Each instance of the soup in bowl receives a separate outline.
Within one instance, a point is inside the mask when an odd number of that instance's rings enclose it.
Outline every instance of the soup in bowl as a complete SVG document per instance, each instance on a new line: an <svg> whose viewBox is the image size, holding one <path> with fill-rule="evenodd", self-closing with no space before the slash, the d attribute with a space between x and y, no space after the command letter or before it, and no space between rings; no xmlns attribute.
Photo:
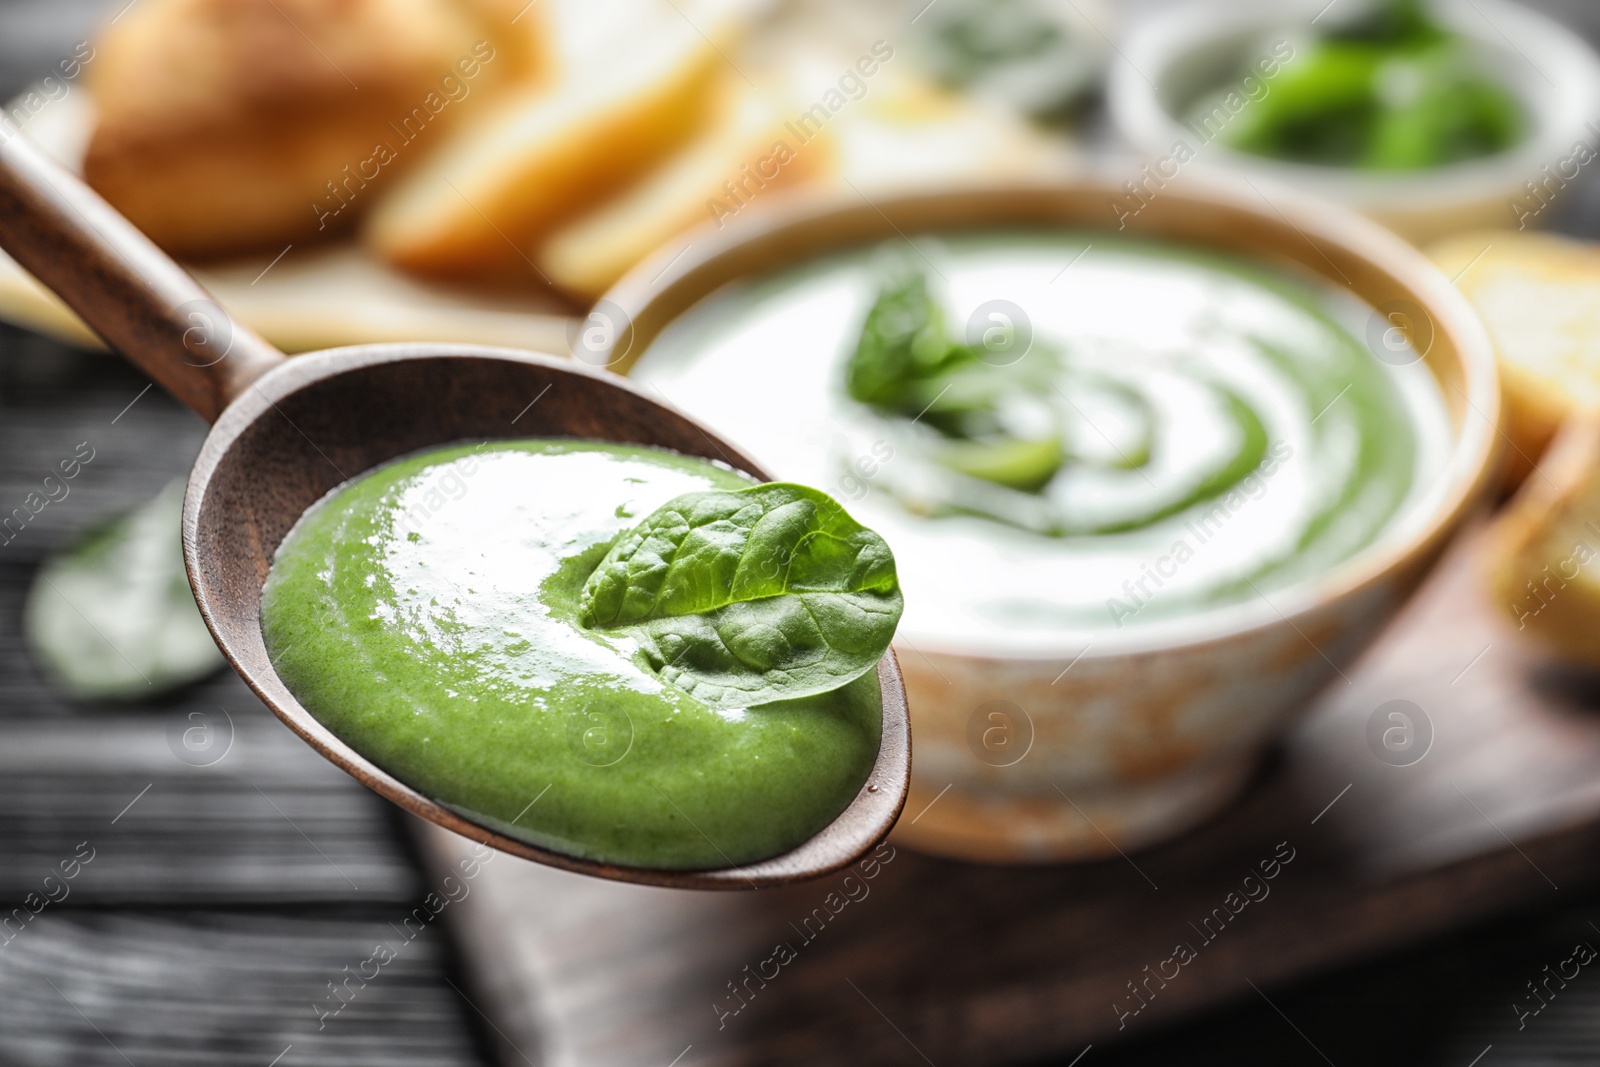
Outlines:
<svg viewBox="0 0 1600 1067"><path fill-rule="evenodd" d="M1351 214L1288 194L1184 182L1117 223L1115 178L1067 182L964 189L870 201L794 199L689 238L686 248L632 273L593 311L575 353L622 370L675 406L709 422L781 475L827 488L882 533L898 557L906 608L897 639L916 743L912 791L898 837L926 851L1001 862L1084 858L1156 842L1202 820L1239 792L1264 749L1321 686L1340 677L1415 587L1486 484L1499 402L1491 353L1480 326L1446 279L1400 240Z"/></svg>

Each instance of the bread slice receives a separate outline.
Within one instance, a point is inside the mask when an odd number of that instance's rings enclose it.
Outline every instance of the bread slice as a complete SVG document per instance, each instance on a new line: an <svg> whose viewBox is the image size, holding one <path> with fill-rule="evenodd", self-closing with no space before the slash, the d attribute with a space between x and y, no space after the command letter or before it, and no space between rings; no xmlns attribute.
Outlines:
<svg viewBox="0 0 1600 1067"><path fill-rule="evenodd" d="M1505 398L1503 428L1509 440L1508 484L1517 484L1529 473L1569 415L1600 404L1600 246L1550 235L1504 231L1487 231L1454 236L1431 246L1427 252L1475 306L1495 346Z"/></svg>
<svg viewBox="0 0 1600 1067"><path fill-rule="evenodd" d="M587 301L599 296L635 264L676 235L702 223L723 226L747 206L779 190L822 174L832 165L831 139L825 134L802 141L784 125L783 110L772 94L751 90L735 77L727 80L729 99L719 120L692 143L620 195L551 234L534 256L552 282Z"/></svg>
<svg viewBox="0 0 1600 1067"><path fill-rule="evenodd" d="M1518 630L1542 642L1565 658L1600 667L1600 411L1589 409L1570 419L1555 439L1544 458L1491 528L1483 559L1494 601L1505 611Z"/></svg>
<svg viewBox="0 0 1600 1067"><path fill-rule="evenodd" d="M714 119L719 84L729 66L724 53L738 29L735 19L692 22L668 5L640 4L634 17L624 20L602 52L561 72L554 88L528 88L506 97L391 190L366 221L363 237L380 255L399 266L424 273L481 276L502 272L529 273L529 251L561 224L613 194L693 140Z"/></svg>

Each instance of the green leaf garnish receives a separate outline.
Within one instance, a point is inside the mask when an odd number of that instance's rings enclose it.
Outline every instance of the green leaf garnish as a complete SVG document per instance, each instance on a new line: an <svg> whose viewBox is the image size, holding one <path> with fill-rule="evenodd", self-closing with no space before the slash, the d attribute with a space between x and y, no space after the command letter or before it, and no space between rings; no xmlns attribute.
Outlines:
<svg viewBox="0 0 1600 1067"><path fill-rule="evenodd" d="M716 490L686 494L664 504L613 545L586 583L580 598L580 621L591 629L623 632L639 641L647 663L663 680L718 708L737 708L829 692L873 669L888 647L903 608L892 552L880 536L854 521L829 495L789 483L770 483L739 490Z"/></svg>
<svg viewBox="0 0 1600 1067"><path fill-rule="evenodd" d="M1049 396L1051 381L1060 366L1056 354L1043 346L1016 364L999 366L985 362L975 349L950 338L939 307L929 294L924 273L904 267L888 278L868 313L858 343L846 366L845 385L850 397L884 415L907 419L938 431L948 441L926 450L932 461L964 475L1032 493L1045 487L1067 458L1054 418L1030 434L1015 433L1008 425L1020 409L1039 409L1038 396Z"/></svg>
<svg viewBox="0 0 1600 1067"><path fill-rule="evenodd" d="M35 577L25 605L24 630L31 649L50 677L73 697L84 700L133 701L153 698L204 678L224 662L197 609L184 570L179 531L184 487L177 479L151 501L90 531L69 549L46 560Z"/></svg>
<svg viewBox="0 0 1600 1067"><path fill-rule="evenodd" d="M1023 492L1037 492L1051 480L1063 464L1064 454L1060 437L1036 440L1006 438L993 441L950 441L934 454L935 461L953 471Z"/></svg>
<svg viewBox="0 0 1600 1067"><path fill-rule="evenodd" d="M915 416L938 394L914 388L937 379L940 375L977 361L971 351L950 341L939 309L928 292L926 278L920 272L904 269L885 283L867 316L860 339L846 369L846 387L850 397L862 403Z"/></svg>

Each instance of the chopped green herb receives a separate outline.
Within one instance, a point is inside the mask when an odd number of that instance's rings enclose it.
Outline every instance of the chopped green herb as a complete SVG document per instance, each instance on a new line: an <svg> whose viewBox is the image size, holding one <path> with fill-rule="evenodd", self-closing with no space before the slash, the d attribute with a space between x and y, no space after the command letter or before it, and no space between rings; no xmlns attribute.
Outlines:
<svg viewBox="0 0 1600 1067"><path fill-rule="evenodd" d="M1488 156L1508 149L1524 136L1527 120L1516 97L1503 85L1479 73L1467 41L1437 24L1413 0L1391 0L1332 30L1285 62L1275 76L1259 79L1260 90L1236 108L1221 104L1236 87L1230 83L1199 102L1189 115L1191 127L1215 130L1224 144L1252 154L1305 163L1389 171L1418 170Z"/></svg>

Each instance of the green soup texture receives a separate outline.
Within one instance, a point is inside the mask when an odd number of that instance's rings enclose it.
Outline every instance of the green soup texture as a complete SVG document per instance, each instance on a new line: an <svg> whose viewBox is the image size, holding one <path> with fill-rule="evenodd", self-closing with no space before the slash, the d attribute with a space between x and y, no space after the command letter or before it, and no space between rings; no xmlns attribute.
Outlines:
<svg viewBox="0 0 1600 1067"><path fill-rule="evenodd" d="M632 372L787 476L830 492L893 545L907 604L899 633L915 647L1061 653L1182 624L1199 613L1240 609L1316 578L1418 522L1438 488L1451 434L1439 385L1391 322L1344 291L1264 264L1164 243L1059 232L923 235L845 251L726 288L704 299L656 338ZM909 270L926 279L927 301L915 286L894 285Z"/></svg>
<svg viewBox="0 0 1600 1067"><path fill-rule="evenodd" d="M454 446L405 458L354 479L308 510L281 544L263 592L262 623L267 650L280 677L308 712L396 779L471 819L517 839L582 858L628 866L680 869L716 868L753 862L790 850L826 826L850 803L869 774L880 744L881 706L875 671L822 695L735 709L715 709L654 675L630 637L587 629L578 622L583 583L620 535L668 500L692 491L745 488L751 481L726 467L663 450L560 440L521 440Z"/></svg>

